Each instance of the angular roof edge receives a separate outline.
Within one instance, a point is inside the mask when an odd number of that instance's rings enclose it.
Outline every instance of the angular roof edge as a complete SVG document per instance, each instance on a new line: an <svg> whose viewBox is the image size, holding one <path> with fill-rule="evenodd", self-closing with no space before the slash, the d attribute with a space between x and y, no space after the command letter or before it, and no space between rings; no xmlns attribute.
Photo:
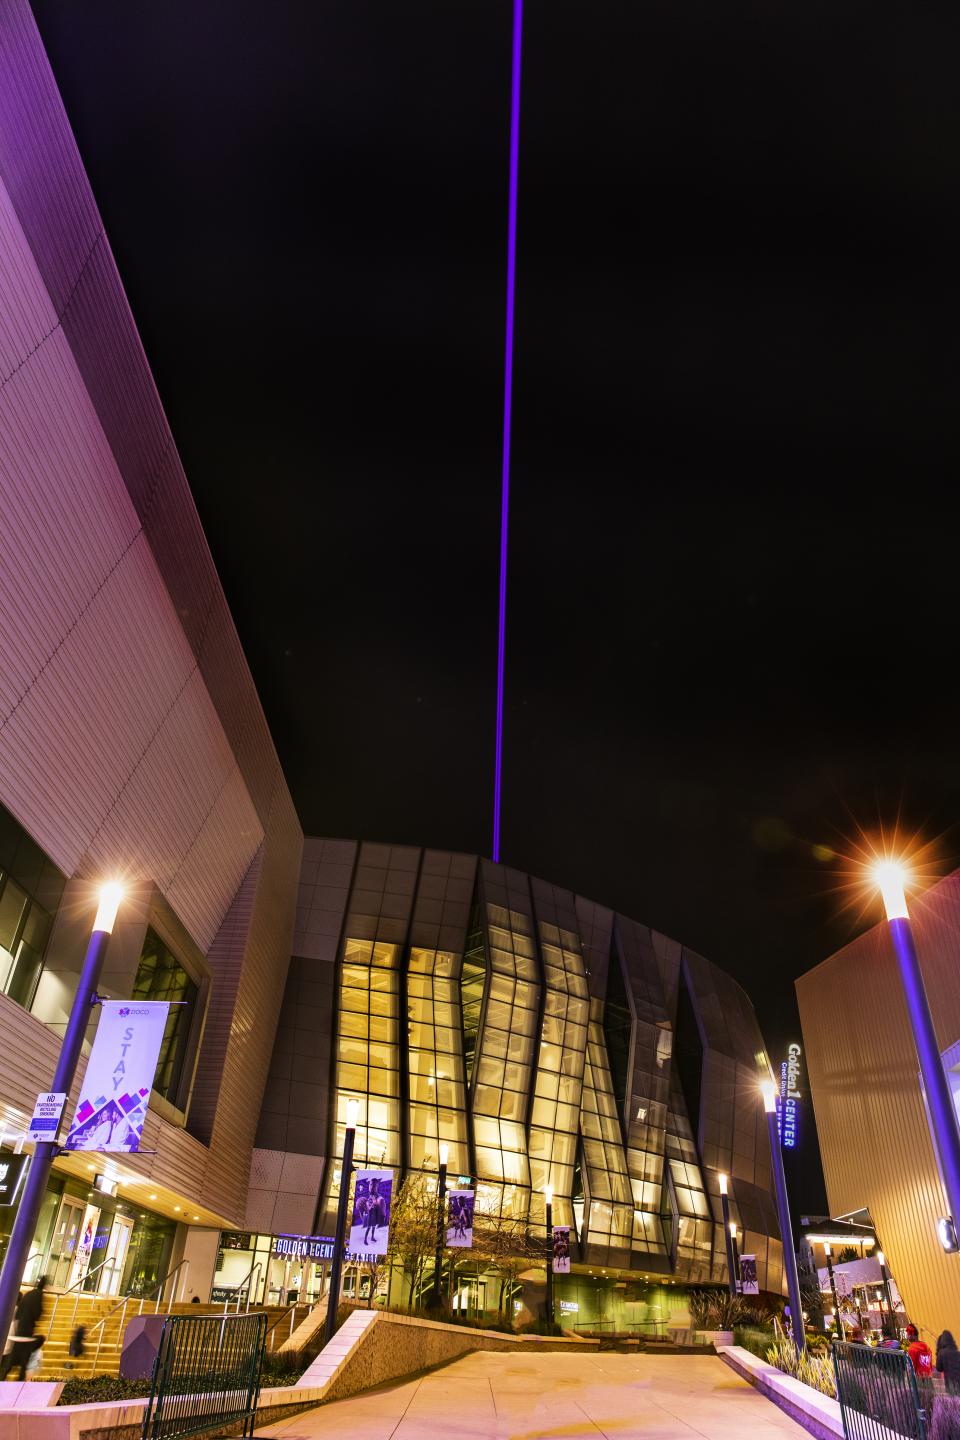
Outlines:
<svg viewBox="0 0 960 1440"><path fill-rule="evenodd" d="M7 0L0 9L0 173L79 370L214 705L261 823L266 828L272 803L282 795L291 812L296 813L269 729L222 587L60 94L27 0Z"/></svg>

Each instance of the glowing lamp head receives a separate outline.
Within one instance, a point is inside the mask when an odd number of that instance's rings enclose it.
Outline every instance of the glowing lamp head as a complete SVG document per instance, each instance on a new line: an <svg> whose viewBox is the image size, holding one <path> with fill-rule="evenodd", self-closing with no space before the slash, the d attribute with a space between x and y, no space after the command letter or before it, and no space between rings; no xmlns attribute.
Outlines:
<svg viewBox="0 0 960 1440"><path fill-rule="evenodd" d="M346 1111L346 1129L355 1130L358 1122L359 1102L356 1098L351 1098L347 1100Z"/></svg>
<svg viewBox="0 0 960 1440"><path fill-rule="evenodd" d="M881 1268L884 1268L885 1264L885 1258L884 1253L881 1249L876 1252L876 1259Z"/></svg>
<svg viewBox="0 0 960 1440"><path fill-rule="evenodd" d="M732 1238L736 1241L737 1235L737 1223L732 1220L729 1224L729 1232Z"/></svg>
<svg viewBox="0 0 960 1440"><path fill-rule="evenodd" d="M827 1257L830 1257L832 1253L831 1244L825 1241L824 1246L824 1252Z"/></svg>
<svg viewBox="0 0 960 1440"><path fill-rule="evenodd" d="M547 1184L544 1188L545 1204L551 1207L553 1199L553 1187L551 1184Z"/></svg>
<svg viewBox="0 0 960 1440"><path fill-rule="evenodd" d="M725 1197L728 1193L728 1178L726 1174L721 1172L718 1176L720 1194Z"/></svg>
<svg viewBox="0 0 960 1440"><path fill-rule="evenodd" d="M774 1113L776 1109L777 1088L772 1078L762 1081L761 1090L765 1110L767 1114Z"/></svg>
<svg viewBox="0 0 960 1440"><path fill-rule="evenodd" d="M439 1147L439 1162L441 1166L446 1167L449 1159L449 1147L447 1143L441 1143Z"/></svg>
<svg viewBox="0 0 960 1440"><path fill-rule="evenodd" d="M124 889L118 882L112 881L101 886L98 893L98 907L92 930L111 934L113 929L118 909L124 897Z"/></svg>
<svg viewBox="0 0 960 1440"><path fill-rule="evenodd" d="M884 859L876 862L871 869L871 877L881 893L888 921L896 919L909 919L905 892L905 885L908 875L906 867L895 859Z"/></svg>

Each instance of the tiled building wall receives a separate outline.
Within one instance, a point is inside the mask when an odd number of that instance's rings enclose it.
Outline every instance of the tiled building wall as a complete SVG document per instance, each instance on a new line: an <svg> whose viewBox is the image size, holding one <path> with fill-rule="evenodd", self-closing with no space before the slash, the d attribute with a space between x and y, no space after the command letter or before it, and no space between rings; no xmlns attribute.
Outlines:
<svg viewBox="0 0 960 1440"><path fill-rule="evenodd" d="M117 870L154 882L208 961L212 976L202 1069L207 1084L192 1120L200 1139L151 1117L164 1131L155 1156L132 1161L232 1221L242 1217L253 1136L289 957L301 833L82 165L26 0L11 0L0 9L0 530L5 542L0 580L0 799L66 875L93 879ZM50 1082L40 1059L26 1074L34 1093Z"/></svg>

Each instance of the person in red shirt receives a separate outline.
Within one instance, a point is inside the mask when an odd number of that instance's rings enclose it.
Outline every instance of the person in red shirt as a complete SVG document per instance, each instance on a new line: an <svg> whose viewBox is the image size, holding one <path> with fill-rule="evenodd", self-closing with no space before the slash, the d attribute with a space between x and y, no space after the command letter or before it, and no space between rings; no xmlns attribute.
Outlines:
<svg viewBox="0 0 960 1440"><path fill-rule="evenodd" d="M910 1324L906 1328L907 1352L916 1374L919 1379L930 1380L933 1376L933 1357L929 1346L919 1338L919 1333L915 1325Z"/></svg>

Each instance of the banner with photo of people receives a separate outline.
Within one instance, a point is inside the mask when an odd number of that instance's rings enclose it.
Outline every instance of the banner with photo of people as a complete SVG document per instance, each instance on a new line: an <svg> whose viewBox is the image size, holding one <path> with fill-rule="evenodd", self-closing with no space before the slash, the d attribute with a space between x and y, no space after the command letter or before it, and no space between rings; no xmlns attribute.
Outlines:
<svg viewBox="0 0 960 1440"><path fill-rule="evenodd" d="M76 1109L65 1144L67 1151L136 1152L139 1148L159 1054L170 1007L168 1002L105 1001L101 1003L99 1021Z"/></svg>
<svg viewBox="0 0 960 1440"><path fill-rule="evenodd" d="M475 1194L474 1190L453 1190L448 1192L448 1208L445 1246L453 1248L471 1248L473 1244L473 1225Z"/></svg>
<svg viewBox="0 0 960 1440"><path fill-rule="evenodd" d="M355 1262L373 1261L387 1255L393 1181L393 1171L389 1169L362 1169L357 1171L348 1247L348 1257Z"/></svg>
<svg viewBox="0 0 960 1440"><path fill-rule="evenodd" d="M552 1265L553 1273L558 1274L570 1273L570 1226L553 1226L553 1250Z"/></svg>
<svg viewBox="0 0 960 1440"><path fill-rule="evenodd" d="M740 1259L740 1293L744 1295L759 1295L758 1273L755 1254L741 1254Z"/></svg>

